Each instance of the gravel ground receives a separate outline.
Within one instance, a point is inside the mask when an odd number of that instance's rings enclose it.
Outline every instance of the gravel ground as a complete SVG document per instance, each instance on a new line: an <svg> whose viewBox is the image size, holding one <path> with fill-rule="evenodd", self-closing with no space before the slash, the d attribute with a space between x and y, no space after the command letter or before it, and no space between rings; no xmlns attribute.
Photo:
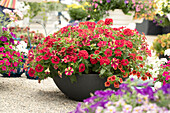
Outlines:
<svg viewBox="0 0 170 113"><path fill-rule="evenodd" d="M39 84L37 80L33 80L27 79L25 75L23 73L22 77L16 78L5 78L0 76L0 113L64 113L69 112L75 109L78 102L76 101L71 100L64 95L57 87L51 78L44 80ZM148 42L150 46L156 36L147 36ZM149 62L154 62L154 58L153 60L151 57Z"/></svg>
<svg viewBox="0 0 170 113"><path fill-rule="evenodd" d="M31 80L26 78L23 73L22 77L16 78L8 78L0 77L0 113L29 113L27 112L36 113L65 113L74 110L78 102L77 101L73 101L67 98L57 87L51 78L49 78L43 81L39 84L37 80Z"/></svg>

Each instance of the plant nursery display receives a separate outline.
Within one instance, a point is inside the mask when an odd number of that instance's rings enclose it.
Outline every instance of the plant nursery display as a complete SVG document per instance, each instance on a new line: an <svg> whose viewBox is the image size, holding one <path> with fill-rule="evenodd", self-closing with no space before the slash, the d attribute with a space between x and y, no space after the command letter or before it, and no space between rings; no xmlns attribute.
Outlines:
<svg viewBox="0 0 170 113"><path fill-rule="evenodd" d="M155 72L157 75L158 76L154 78L154 83L156 84L160 84L160 86L167 84L170 84L170 60L168 61L166 62L168 63L163 64L162 63L158 69L160 69L155 71Z"/></svg>
<svg viewBox="0 0 170 113"><path fill-rule="evenodd" d="M167 84L155 91L149 86L146 85L148 84L143 84L144 86L140 88L135 86L134 84L135 84L133 80L130 81L128 80L129 83L124 83L120 85L120 89L117 91L109 90L109 89L104 91L100 90L96 91L93 96L84 100L85 105L86 107L85 108L81 108L81 103L78 103L77 107L75 110L75 111L69 113L147 113L151 112L156 113L168 113L170 112L169 101L170 97L170 93L169 88L170 88L170 84Z"/></svg>
<svg viewBox="0 0 170 113"><path fill-rule="evenodd" d="M91 5L87 7L88 13L90 17L91 18L96 20L97 21L101 19L102 19L103 16L109 13L107 12L110 10L114 11L116 9L120 9L122 10L124 14L128 14L130 10L131 11L132 11L136 10L134 9L132 1L127 0L123 1L125 0L88 0L88 1L90 4Z"/></svg>
<svg viewBox="0 0 170 113"><path fill-rule="evenodd" d="M157 56L162 55L164 55L165 50L169 49L170 47L170 33L167 34L159 35L158 36L154 41L152 46L151 47L152 50L155 51Z"/></svg>
<svg viewBox="0 0 170 113"><path fill-rule="evenodd" d="M16 46L15 42L14 44L14 39L12 38L16 38L15 34L13 32L9 32L8 29L3 27L4 28L0 29L0 65L1 63L0 68L1 68L0 71L1 74L8 74L9 77L11 73L13 73L17 72L18 68L20 68L20 66L24 63L22 62L24 58L23 54L19 52L14 49Z"/></svg>
<svg viewBox="0 0 170 113"><path fill-rule="evenodd" d="M151 52L148 48L148 45L146 41L146 37L144 35L140 35L136 30L132 30L123 27L119 28L112 28L109 26L113 23L112 19L107 18L105 21L101 20L96 24L95 22L80 22L78 26L67 26L62 28L57 32L52 35L46 37L43 43L38 45L35 50L31 49L28 54L28 60L25 62L31 66L29 72L32 76L37 75L41 80L50 77L55 78L56 76L60 80L65 78L70 79L73 84L80 80L75 80L79 77L86 77L86 75L91 74L95 77L106 77L105 81L101 84L109 87L112 83L115 88L119 88L119 84L123 82L122 78L126 78L130 75L135 75L142 80L146 80L153 76L147 71L152 67L145 65L145 61L148 56L151 56Z"/></svg>

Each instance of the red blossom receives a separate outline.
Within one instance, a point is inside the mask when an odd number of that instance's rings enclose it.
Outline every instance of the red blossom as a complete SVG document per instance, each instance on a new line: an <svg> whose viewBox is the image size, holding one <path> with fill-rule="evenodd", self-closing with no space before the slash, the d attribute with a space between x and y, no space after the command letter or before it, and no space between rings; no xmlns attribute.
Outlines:
<svg viewBox="0 0 170 113"><path fill-rule="evenodd" d="M125 43L128 48L132 48L133 46L132 42L128 40L129 41L125 41L127 42Z"/></svg>
<svg viewBox="0 0 170 113"><path fill-rule="evenodd" d="M116 56L121 56L122 54L122 53L119 49L115 49L114 53L115 53Z"/></svg>
<svg viewBox="0 0 170 113"><path fill-rule="evenodd" d="M108 25L113 25L113 19L109 18L106 18L105 20L105 24Z"/></svg>
<svg viewBox="0 0 170 113"><path fill-rule="evenodd" d="M88 59L88 52L85 50L80 50L78 55L81 59L82 56L84 59Z"/></svg>
<svg viewBox="0 0 170 113"><path fill-rule="evenodd" d="M100 60L100 65L109 65L110 64L110 60L106 57L102 57Z"/></svg>
<svg viewBox="0 0 170 113"><path fill-rule="evenodd" d="M110 86L110 82L108 81L105 82L105 87L109 87Z"/></svg>
<svg viewBox="0 0 170 113"><path fill-rule="evenodd" d="M85 69L85 64L81 63L79 66L79 72L83 72Z"/></svg>
<svg viewBox="0 0 170 113"><path fill-rule="evenodd" d="M48 60L51 56L52 54L49 52L47 53L43 56L44 60Z"/></svg>
<svg viewBox="0 0 170 113"><path fill-rule="evenodd" d="M38 64L35 68L36 71L38 72L42 72L44 68L41 64Z"/></svg>
<svg viewBox="0 0 170 113"><path fill-rule="evenodd" d="M128 59L123 59L121 62L122 65L125 66L129 64L129 63Z"/></svg>
<svg viewBox="0 0 170 113"><path fill-rule="evenodd" d="M123 47L124 45L124 40L116 40L115 43L116 46L119 47Z"/></svg>
<svg viewBox="0 0 170 113"><path fill-rule="evenodd" d="M99 50L95 50L94 54L95 52L95 54L99 54L100 51Z"/></svg>
<svg viewBox="0 0 170 113"><path fill-rule="evenodd" d="M103 53L107 56L105 57L111 57L112 55L112 50L110 49L105 49L107 50Z"/></svg>
<svg viewBox="0 0 170 113"><path fill-rule="evenodd" d="M106 46L107 42L108 41L101 41L97 44L99 47L103 47Z"/></svg>
<svg viewBox="0 0 170 113"><path fill-rule="evenodd" d="M28 73L30 77L34 77L35 71L33 68L30 68L28 72Z"/></svg>
<svg viewBox="0 0 170 113"><path fill-rule="evenodd" d="M136 56L136 59L142 61L143 61L143 57L141 56Z"/></svg>
<svg viewBox="0 0 170 113"><path fill-rule="evenodd" d="M57 64L61 61L60 60L58 56L53 56L51 60L51 61L53 64Z"/></svg>
<svg viewBox="0 0 170 113"><path fill-rule="evenodd" d="M95 59L90 58L90 62L93 64L95 64L99 61L96 59Z"/></svg>
<svg viewBox="0 0 170 113"><path fill-rule="evenodd" d="M124 30L123 33L128 36L133 36L134 34L134 32L130 29L128 28Z"/></svg>
<svg viewBox="0 0 170 113"><path fill-rule="evenodd" d="M114 86L115 88L119 88L119 83L118 82L114 82Z"/></svg>

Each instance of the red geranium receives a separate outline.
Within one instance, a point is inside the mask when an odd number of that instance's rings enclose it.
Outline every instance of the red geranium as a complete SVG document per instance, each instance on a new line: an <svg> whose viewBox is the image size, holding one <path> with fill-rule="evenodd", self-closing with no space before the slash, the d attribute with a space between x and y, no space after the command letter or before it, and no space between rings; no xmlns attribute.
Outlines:
<svg viewBox="0 0 170 113"><path fill-rule="evenodd" d="M123 59L121 62L122 65L125 66L129 64L129 63L128 59Z"/></svg>
<svg viewBox="0 0 170 113"><path fill-rule="evenodd" d="M79 72L83 72L85 69L85 64L81 63L79 66Z"/></svg>
<svg viewBox="0 0 170 113"><path fill-rule="evenodd" d="M77 55L81 58L82 56L84 59L88 59L88 52L86 50L82 50L78 52L80 53Z"/></svg>
<svg viewBox="0 0 170 113"><path fill-rule="evenodd" d="M95 64L99 61L96 59L90 58L90 62L93 64Z"/></svg>
<svg viewBox="0 0 170 113"><path fill-rule="evenodd" d="M35 68L36 71L38 72L42 72L44 68L41 64L38 64Z"/></svg>
<svg viewBox="0 0 170 113"><path fill-rule="evenodd" d="M106 57L102 57L100 60L100 65L109 65L110 64L110 60Z"/></svg>
<svg viewBox="0 0 170 113"><path fill-rule="evenodd" d="M121 56L122 54L122 53L119 49L115 49L115 52L114 52L116 56Z"/></svg>

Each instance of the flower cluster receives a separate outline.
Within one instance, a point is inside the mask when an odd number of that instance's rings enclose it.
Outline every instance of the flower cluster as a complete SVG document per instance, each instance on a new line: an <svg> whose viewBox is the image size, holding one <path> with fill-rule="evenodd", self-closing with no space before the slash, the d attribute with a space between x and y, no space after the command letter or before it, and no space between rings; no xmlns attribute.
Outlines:
<svg viewBox="0 0 170 113"><path fill-rule="evenodd" d="M143 1L139 0L132 0L133 4L133 7L135 7L135 14L134 19L143 18L150 20L153 20L155 15L155 13L156 3L152 0L147 1L149 0L141 0Z"/></svg>
<svg viewBox="0 0 170 113"><path fill-rule="evenodd" d="M155 13L156 14L158 15L154 17L156 18L152 21L164 27L165 26L169 26L170 25L170 21L167 16L170 12L169 8L170 6L168 0L155 0L156 4L156 8Z"/></svg>
<svg viewBox="0 0 170 113"><path fill-rule="evenodd" d="M22 63L23 58L24 60L23 54L22 54L19 52L14 50L14 49L16 45L14 43L14 39L12 38L17 38L14 36L16 35L11 32L9 32L8 33L7 28L2 28L1 30L0 28L1 33L0 31L0 73L9 73L9 77L11 72L16 72L19 67Z"/></svg>
<svg viewBox="0 0 170 113"><path fill-rule="evenodd" d="M132 0L119 0L121 1L113 0L90 0L88 1L90 4L87 8L88 13L91 19L95 19L97 21L101 19L102 19L103 16L108 14L108 11L111 10L120 9L122 10L124 14L128 14L130 10L131 11L133 11L136 9L133 6Z"/></svg>
<svg viewBox="0 0 170 113"><path fill-rule="evenodd" d="M30 38L30 41L31 45L35 46L39 44L43 38L45 38L43 34L41 33L36 32L34 31L30 31L30 28L29 27L21 28L17 26L18 27L11 27L9 28L10 32L14 32L16 35L16 37L21 39L21 41L25 41L23 42L27 43L27 46L31 46L29 44L29 39L27 38Z"/></svg>
<svg viewBox="0 0 170 113"><path fill-rule="evenodd" d="M170 33L167 34L159 35L158 36L154 41L152 46L151 47L151 48L154 52L155 50L156 52L157 57L159 54L164 54L165 50L170 49Z"/></svg>
<svg viewBox="0 0 170 113"><path fill-rule="evenodd" d="M168 61L166 62L168 63L162 64L161 63L159 70L156 71L156 73L158 73L157 77L154 78L155 87L158 88L163 84L164 85L168 83L170 83L170 60Z"/></svg>
<svg viewBox="0 0 170 113"><path fill-rule="evenodd" d="M28 54L28 58L27 62L33 69L36 75L43 79L47 77L52 77L52 75L45 74L45 70L49 69L51 70L55 69L61 77L62 74L64 74L72 80L76 78L75 74L83 75L81 73L87 73L85 74L91 73L104 77L108 78L105 84L107 87L113 84L118 88L120 83L123 83L122 78L126 78L130 75L134 75L143 80L145 80L153 76L148 71L149 66L145 66L145 61L148 56L151 56L151 52L148 48L148 45L146 41L146 37L144 35L140 35L136 30L131 30L127 28L123 27L119 28L111 28L109 25L113 24L113 20L108 18L105 21L101 20L96 24L95 22L80 22L78 26L67 26L62 28L57 32L52 35L46 37L43 44L38 44L36 50L31 49Z"/></svg>
<svg viewBox="0 0 170 113"><path fill-rule="evenodd" d="M85 113L143 113L148 112L146 113L152 112L156 113L167 112L167 113L170 112L168 105L168 101L165 99L169 99L170 97L169 98L170 90L169 92L170 84L167 84L160 89L156 91L155 91L150 87L146 85L144 88L131 87L131 85L130 84L126 84L122 83L118 91L108 90L102 91L100 90L95 92L95 95L89 98L84 100L84 102L86 106L86 108L81 108L81 103L78 103L76 110L70 113L80 113L78 112Z"/></svg>

